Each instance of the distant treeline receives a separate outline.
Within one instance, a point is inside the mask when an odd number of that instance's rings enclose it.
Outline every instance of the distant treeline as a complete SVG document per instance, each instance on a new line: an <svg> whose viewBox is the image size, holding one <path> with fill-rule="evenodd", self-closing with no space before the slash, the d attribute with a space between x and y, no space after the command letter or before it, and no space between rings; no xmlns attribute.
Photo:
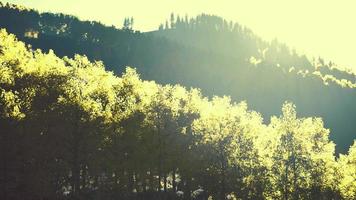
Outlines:
<svg viewBox="0 0 356 200"><path fill-rule="evenodd" d="M207 96L220 95L229 95L235 102L246 100L253 109L260 112L268 122L270 116L280 114L280 105L287 100L295 103L301 116L321 116L325 122L325 126L331 129L331 139L337 144L336 151L345 153L355 137L356 123L356 110L355 73L345 70L340 70L331 62L326 62L320 58L311 60L275 40L271 42L264 41L254 34L251 30L233 22L229 22L219 17L203 14L193 18L186 16L182 17L172 14L168 22L161 25L157 31L142 33L133 30L133 18L126 18L121 29L106 26L98 22L81 21L76 17L62 14L44 13L10 4L0 6L0 22L0 26L15 34L19 39L46 52L52 49L60 57L66 56L73 57L76 53L86 55L90 61L102 60L107 69L118 75L125 71L125 66L135 66L143 78L149 80L154 80L162 84L181 84L187 87L199 87Z"/></svg>
<svg viewBox="0 0 356 200"><path fill-rule="evenodd" d="M91 62L85 57L77 55L73 58L59 58L51 51L47 54L39 50L33 51L2 28L0 35L0 199L52 199L254 199L347 199L351 200L356 198L355 172L356 156L356 142L351 146L348 154L335 158L335 144L329 140L329 130L325 128L321 118L310 117L304 118L297 117L295 106L290 102L283 103L281 116L272 116L270 124L263 123L260 113L248 109L246 102L234 103L226 96L209 98L203 97L199 89L187 89L178 85L161 85L151 81L142 81L134 69L128 67L120 78L105 70L102 62Z"/></svg>

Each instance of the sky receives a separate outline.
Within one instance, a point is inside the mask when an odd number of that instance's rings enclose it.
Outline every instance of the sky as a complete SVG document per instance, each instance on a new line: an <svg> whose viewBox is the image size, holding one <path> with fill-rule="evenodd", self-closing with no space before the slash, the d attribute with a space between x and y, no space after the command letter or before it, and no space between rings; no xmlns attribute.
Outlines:
<svg viewBox="0 0 356 200"><path fill-rule="evenodd" d="M316 57L320 56L326 60L330 60L342 67L352 68L356 73L356 0L350 0L240 0L98 0L1 0L4 2L8 2L27 6L42 11L61 12L74 15L82 19L96 20L108 25L114 25L121 28L125 17L134 17L134 29L142 31L150 31L158 28L159 24L165 22L169 17L172 12L183 16L187 15L192 17L202 13L210 14L214 14L243 25L251 29L256 34L266 40L271 40L275 38L291 47L296 49L299 53L308 55L310 57Z"/></svg>

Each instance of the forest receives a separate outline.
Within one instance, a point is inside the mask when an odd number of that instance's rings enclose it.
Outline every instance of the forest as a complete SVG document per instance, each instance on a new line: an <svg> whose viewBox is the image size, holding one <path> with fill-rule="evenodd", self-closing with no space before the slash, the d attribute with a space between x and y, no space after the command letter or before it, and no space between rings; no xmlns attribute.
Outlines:
<svg viewBox="0 0 356 200"><path fill-rule="evenodd" d="M0 28L4 28L35 49L39 48L47 53L51 48L60 57L67 56L73 58L75 54L86 55L90 61L102 60L106 69L120 75L124 72L127 66L134 66L145 80L153 80L161 84L179 84L188 88L192 87L199 88L208 97L229 95L234 102L247 101L251 108L259 112L268 121L272 115L281 115L280 106L286 101L294 102L297 106L301 116L319 116L323 118L326 127L332 131L330 137L336 144L336 153L346 153L355 138L356 120L356 94L355 90L356 76L352 71L338 67L335 63L326 61L321 58L310 59L276 40L269 42L265 41L253 33L250 29L239 24L225 20L217 16L204 14L194 17L176 15L172 14L165 23L161 24L156 31L148 32L141 32L134 29L136 20L129 18L125 20L122 27L107 26L99 22L91 21L83 21L74 16L62 14L48 13L41 13L35 10L12 4L0 4L0 20ZM202 72L206 75L201 76Z"/></svg>
<svg viewBox="0 0 356 200"><path fill-rule="evenodd" d="M172 14L167 22L159 25L158 30L145 33L133 30L135 21L131 18L125 19L123 28L109 27L97 22L82 21L71 15L45 13L11 4L0 4L0 199L8 200L97 200L208 200L278 200L317 199L356 200L356 110L355 75L352 71L338 68L333 62L327 63L321 58L310 60L277 41L265 42L247 28L216 16L203 14L194 18L182 17Z"/></svg>
<svg viewBox="0 0 356 200"><path fill-rule="evenodd" d="M348 154L335 156L335 145L329 138L329 130L324 127L323 119L316 117L298 117L293 102L285 102L281 107L282 115L271 117L269 124L265 123L260 113L249 109L246 102L235 103L227 96L210 98L203 96L200 90L195 88L188 89L179 85L163 85L150 81L141 80L136 70L128 67L121 76L116 76L111 72L105 70L102 62L91 62L84 56L77 55L72 58L65 57L59 58L51 51L45 54L40 50L32 50L3 29L0 33L0 78L1 175L1 199L286 199L356 199L356 142L350 147Z"/></svg>

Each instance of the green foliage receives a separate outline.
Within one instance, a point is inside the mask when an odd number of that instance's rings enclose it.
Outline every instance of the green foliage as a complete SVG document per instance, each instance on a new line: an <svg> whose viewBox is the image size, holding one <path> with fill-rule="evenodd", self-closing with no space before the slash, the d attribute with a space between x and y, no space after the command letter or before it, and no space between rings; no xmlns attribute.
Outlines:
<svg viewBox="0 0 356 200"><path fill-rule="evenodd" d="M39 48L46 52L53 49L59 57L67 56L73 57L77 54L85 54L90 61L102 60L107 70L112 70L117 76L126 71L126 66L135 66L144 79L154 80L162 84L174 84L178 83L186 87L199 87L205 95L212 97L216 95L230 95L232 100L238 102L244 100L248 102L249 106L268 118L280 112L280 105L286 100L292 101L298 105L298 111L301 116L321 116L327 127L332 130L330 137L336 144L336 151L345 153L354 138L356 112L355 101L355 73L341 69L331 62L327 63L321 58L309 59L275 40L268 42L264 41L249 29L237 23L229 22L218 16L203 14L191 18L187 16L183 17L173 14L169 17L164 27L157 31L142 33L132 30L133 19L127 17L124 21L124 28L117 28L93 21L81 21L76 17L64 14L44 13L11 4L2 4L0 8L0 20L0 26L35 48ZM9 71L3 70L4 76L0 78L2 82L9 82ZM9 105L8 112L13 109L15 115L22 110ZM18 49L14 49L13 55L17 53ZM6 95L16 97L15 93ZM91 107L87 102L90 109L100 109Z"/></svg>
<svg viewBox="0 0 356 200"><path fill-rule="evenodd" d="M339 160L338 162L340 171L341 179L338 186L340 189L341 194L344 199L355 199L356 197L356 142L355 140L352 146L351 146L349 150L348 155L341 155Z"/></svg>
<svg viewBox="0 0 356 200"><path fill-rule="evenodd" d="M243 199L354 199L356 193L355 176L356 144L351 147L348 155L341 155L337 162L334 154L335 146L329 139L329 130L325 128L321 118L298 118L294 104L286 102L283 106L281 117L273 117L267 126L259 113L248 109L247 102L232 103L230 97L215 97L211 99L202 96L199 89L188 90L178 85L160 85L151 81L142 81L134 68L128 67L120 78L107 71L101 62L90 62L87 57L77 55L73 58L58 58L53 52L43 53L39 50L33 51L4 30L0 30L0 92L1 162L1 196L5 199L47 198L52 199L72 198L109 199L161 198L172 199L182 194L185 199L196 198L224 199L228 198Z"/></svg>
<svg viewBox="0 0 356 200"><path fill-rule="evenodd" d="M275 188L272 191L273 196L285 199L313 199L320 195L332 186L332 179L335 162L334 153L334 144L328 140L329 131L323 127L323 121L319 118L305 118L297 119L294 105L290 103L285 103L282 109L283 115L279 118L272 118L270 125L274 132L275 145L272 149L271 157L270 158L272 163L271 168L272 182Z"/></svg>

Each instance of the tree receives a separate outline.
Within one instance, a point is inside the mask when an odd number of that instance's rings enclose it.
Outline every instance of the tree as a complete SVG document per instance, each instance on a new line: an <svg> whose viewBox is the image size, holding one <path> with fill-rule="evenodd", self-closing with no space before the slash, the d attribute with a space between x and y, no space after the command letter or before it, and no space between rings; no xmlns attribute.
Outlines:
<svg viewBox="0 0 356 200"><path fill-rule="evenodd" d="M128 29L133 30L134 23L134 19L135 18L131 17L129 22L131 22L129 24L131 25L129 26L130 28Z"/></svg>
<svg viewBox="0 0 356 200"><path fill-rule="evenodd" d="M130 18L126 18L124 19L123 28L125 30L130 30L131 26Z"/></svg>
<svg viewBox="0 0 356 200"><path fill-rule="evenodd" d="M340 157L338 161L341 178L338 185L341 195L344 199L355 199L356 197L356 146L356 142L355 140L352 146L351 146L347 155L340 155Z"/></svg>
<svg viewBox="0 0 356 200"><path fill-rule="evenodd" d="M207 160L211 160L208 168L208 172L218 176L218 185L212 185L209 189L214 191L214 188L220 188L216 197L220 199L226 199L227 194L234 192L241 198L249 198L246 196L241 195L243 190L248 190L247 185L251 184L246 181L256 178L253 173L251 173L256 166L249 165L248 163L255 158L258 159L254 148L253 139L257 133L258 127L261 122L260 117L252 112L251 113L247 111L247 105L243 103L236 105L230 105L230 99L225 97L226 98L214 98L212 102L207 104L201 114L201 118L194 122L194 130L196 134L200 135L202 144L208 145ZM237 179L230 179L227 177L233 177ZM251 122L257 122L257 124L249 123ZM234 190L238 187L239 191Z"/></svg>
<svg viewBox="0 0 356 200"><path fill-rule="evenodd" d="M334 144L328 140L329 131L323 127L322 119L314 118L298 119L296 116L295 105L286 102L282 108L283 115L279 118L272 118L270 126L274 129L277 143L270 145L271 151L273 152L272 157L271 175L272 193L280 191L281 197L276 194L270 194L276 198L290 199L307 198L310 194L312 189L317 189L312 193L322 195L322 191L328 186L328 180L329 170L333 171L333 165L335 161L334 154ZM317 181L321 179L323 181ZM312 188L309 188L311 184Z"/></svg>
<svg viewBox="0 0 356 200"><path fill-rule="evenodd" d="M177 26L175 26L176 24L175 17L174 13L171 13L170 20L170 28L173 29Z"/></svg>

